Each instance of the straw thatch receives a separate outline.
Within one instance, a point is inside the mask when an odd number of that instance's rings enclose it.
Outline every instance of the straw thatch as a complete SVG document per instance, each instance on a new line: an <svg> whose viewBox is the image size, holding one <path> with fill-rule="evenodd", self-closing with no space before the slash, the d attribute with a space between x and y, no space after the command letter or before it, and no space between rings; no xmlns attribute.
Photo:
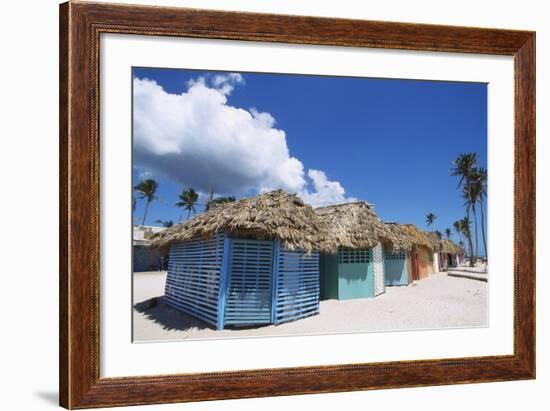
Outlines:
<svg viewBox="0 0 550 411"><path fill-rule="evenodd" d="M436 232L425 232L428 237L428 238L432 244L432 250L436 252L440 252L442 249L444 243L442 242L445 241L441 238L439 236Z"/></svg>
<svg viewBox="0 0 550 411"><path fill-rule="evenodd" d="M413 239L409 236L407 231L402 225L395 222L383 222L386 229L386 232L384 240L384 247L389 250L400 251L409 251L413 248L414 244Z"/></svg>
<svg viewBox="0 0 550 411"><path fill-rule="evenodd" d="M198 214L193 218L170 228L155 236L152 241L152 247L167 248L170 244L198 238L210 238L218 233L225 233L238 238L249 238L270 240L279 239L284 247L291 250L302 250L308 252L315 250L322 251L329 251L327 226L317 217L312 207L306 204L298 196L278 190L228 203L221 204L209 211Z"/></svg>
<svg viewBox="0 0 550 411"><path fill-rule="evenodd" d="M421 247L426 247L433 251L435 247L434 244L433 239L424 231L412 224L402 224L401 227L409 237L411 241L414 245L418 247L423 246Z"/></svg>
<svg viewBox="0 0 550 411"><path fill-rule="evenodd" d="M329 236L328 240L334 253L340 247L346 247L358 249L372 248L384 240L387 234L385 227L373 210L371 205L365 202L355 202L345 204L322 207L315 209L316 214L328 225L329 231Z"/></svg>
<svg viewBox="0 0 550 411"><path fill-rule="evenodd" d="M441 241L441 249L440 251L444 253L455 254L463 254L463 249L459 246L450 240L448 239L444 239L442 240Z"/></svg>
<svg viewBox="0 0 550 411"><path fill-rule="evenodd" d="M429 238L432 243L433 247L432 249L437 252L447 253L452 254L461 254L464 250L450 239L441 238L434 232L429 232L425 234L427 234Z"/></svg>

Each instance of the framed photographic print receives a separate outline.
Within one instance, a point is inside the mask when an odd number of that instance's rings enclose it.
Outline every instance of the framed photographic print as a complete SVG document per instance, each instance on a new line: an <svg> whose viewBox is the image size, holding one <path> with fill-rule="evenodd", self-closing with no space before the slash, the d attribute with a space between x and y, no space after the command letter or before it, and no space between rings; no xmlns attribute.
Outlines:
<svg viewBox="0 0 550 411"><path fill-rule="evenodd" d="M535 32L140 6L71 2L60 5L60 401L68 409L528 379L535 377Z"/></svg>

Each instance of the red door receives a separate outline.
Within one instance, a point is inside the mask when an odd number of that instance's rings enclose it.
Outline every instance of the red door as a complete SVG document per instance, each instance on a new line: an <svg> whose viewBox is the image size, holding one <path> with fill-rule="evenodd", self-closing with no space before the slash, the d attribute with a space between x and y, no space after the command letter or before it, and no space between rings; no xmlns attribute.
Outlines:
<svg viewBox="0 0 550 411"><path fill-rule="evenodd" d="M412 280L415 281L420 279L419 272L419 266L418 255L416 251L412 251L411 253L412 269Z"/></svg>

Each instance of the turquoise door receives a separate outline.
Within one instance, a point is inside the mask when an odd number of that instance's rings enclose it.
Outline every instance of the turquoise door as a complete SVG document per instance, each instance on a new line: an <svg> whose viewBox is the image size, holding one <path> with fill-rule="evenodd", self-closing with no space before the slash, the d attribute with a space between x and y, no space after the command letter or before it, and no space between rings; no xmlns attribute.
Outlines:
<svg viewBox="0 0 550 411"><path fill-rule="evenodd" d="M321 297L323 300L332 299L338 299L338 254L332 255L321 255L320 260L320 277Z"/></svg>
<svg viewBox="0 0 550 411"><path fill-rule="evenodd" d="M341 248L338 253L338 299L342 300L366 298L371 298L375 296L374 277L374 268L372 258L372 250L368 249L355 249Z"/></svg>

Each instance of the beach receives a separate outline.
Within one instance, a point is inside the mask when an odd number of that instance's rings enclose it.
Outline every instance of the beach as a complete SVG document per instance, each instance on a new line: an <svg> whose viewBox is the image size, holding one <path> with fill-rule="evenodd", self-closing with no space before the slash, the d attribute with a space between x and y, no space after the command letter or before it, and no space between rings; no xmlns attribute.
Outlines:
<svg viewBox="0 0 550 411"><path fill-rule="evenodd" d="M487 326L488 311L487 306L488 282L469 278L449 276L445 273L437 273L407 286L386 287L384 294L371 299L343 300L326 300L320 302L320 314L284 324L219 330L204 322L166 305L162 300L166 275L166 271L134 273L133 342L200 339L303 335L389 331L420 330L479 327Z"/></svg>

